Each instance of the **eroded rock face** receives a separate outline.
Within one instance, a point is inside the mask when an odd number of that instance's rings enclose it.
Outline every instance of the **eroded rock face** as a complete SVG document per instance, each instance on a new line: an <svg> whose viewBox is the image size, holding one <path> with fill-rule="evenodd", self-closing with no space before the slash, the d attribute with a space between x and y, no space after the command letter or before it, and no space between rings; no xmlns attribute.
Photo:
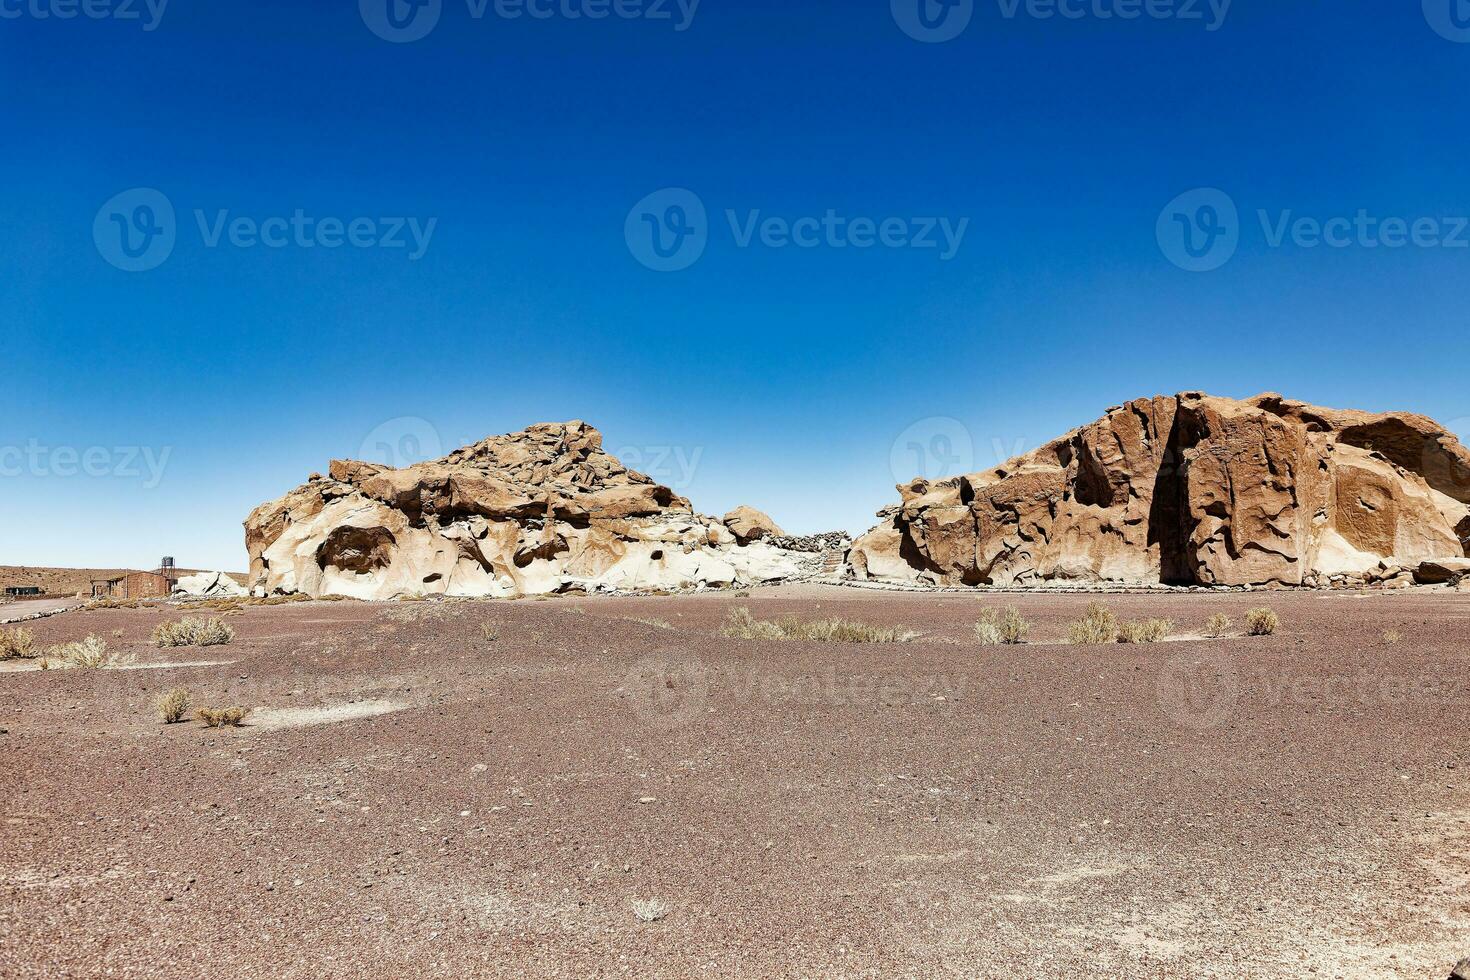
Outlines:
<svg viewBox="0 0 1470 980"><path fill-rule="evenodd" d="M1220 585L1325 584L1335 577L1364 576L1386 559L1410 567L1426 559L1466 556L1470 524L1470 454L1453 435L1423 415L1328 410L1268 394L1242 401L1191 393L1137 400L995 470L930 483L921 479L899 487L901 502L880 512L881 523L852 545L847 570L852 577L950 585L1023 584L1062 580Z"/></svg>
<svg viewBox="0 0 1470 980"><path fill-rule="evenodd" d="M512 596L577 590L603 591L743 585L794 577L801 569L792 555L759 542L744 544L718 520L695 514L688 501L603 452L600 432L582 422L536 426L457 450L442 459L400 469L359 461L333 460L328 473L253 511L245 523L252 592L334 594L380 600L408 595Z"/></svg>
<svg viewBox="0 0 1470 980"><path fill-rule="evenodd" d="M727 513L723 519L723 524L742 544L769 538L785 537L786 533L765 513L749 506L742 505Z"/></svg>

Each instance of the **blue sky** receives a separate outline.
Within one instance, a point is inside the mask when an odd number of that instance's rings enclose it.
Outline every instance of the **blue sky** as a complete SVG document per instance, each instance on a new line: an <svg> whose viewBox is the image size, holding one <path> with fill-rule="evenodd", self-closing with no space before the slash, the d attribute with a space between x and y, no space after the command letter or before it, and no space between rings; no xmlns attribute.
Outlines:
<svg viewBox="0 0 1470 980"><path fill-rule="evenodd" d="M603 429L608 445L714 514L750 502L793 530L865 529L904 476L992 466L1132 397L1196 388L1241 397L1267 389L1330 405L1423 411L1470 433L1465 289L1470 266L1467 91L1470 37L1444 4L1166 3L1128 20L1129 0L1066 0L1067 18L1042 1L975 0L946 11L927 0L925 29L914 0L703 0L691 11L672 0L541 0L534 18L510 1L444 0L420 40L387 40L386 0L197 0L88 2L94 15L63 18L80 0L0 0L0 75L6 95L0 326L8 370L0 395L0 563L145 567L167 552L189 566L244 568L241 519L336 457L448 449L538 421L583 418ZM693 243L662 272L639 228ZM397 7L398 23L421 30L434 10ZM945 227L963 230L954 249L919 247ZM1314 245L1313 221L1330 226L1334 245ZM1190 260L1175 229L1207 252Z"/></svg>

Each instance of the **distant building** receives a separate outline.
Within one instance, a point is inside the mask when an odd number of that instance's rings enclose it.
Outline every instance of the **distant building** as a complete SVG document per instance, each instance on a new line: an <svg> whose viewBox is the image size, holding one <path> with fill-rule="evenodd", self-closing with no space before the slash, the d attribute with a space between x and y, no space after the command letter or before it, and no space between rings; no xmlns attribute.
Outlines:
<svg viewBox="0 0 1470 980"><path fill-rule="evenodd" d="M120 598L125 599L166 598L172 594L175 579L157 572L137 571L109 579L91 580L91 595L95 598Z"/></svg>
<svg viewBox="0 0 1470 980"><path fill-rule="evenodd" d="M11 598L41 596L43 592L41 588L37 586L13 586L5 588L5 595Z"/></svg>

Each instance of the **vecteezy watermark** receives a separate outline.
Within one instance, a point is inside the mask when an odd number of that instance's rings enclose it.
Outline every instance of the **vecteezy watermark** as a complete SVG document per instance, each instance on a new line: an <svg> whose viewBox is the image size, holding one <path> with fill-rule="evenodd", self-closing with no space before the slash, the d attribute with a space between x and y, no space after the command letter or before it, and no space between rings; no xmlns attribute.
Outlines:
<svg viewBox="0 0 1470 980"><path fill-rule="evenodd" d="M437 428L427 420L419 417L398 417L386 421L375 427L362 441L357 457L360 461L379 463L398 469L442 457L444 453L441 438Z"/></svg>
<svg viewBox="0 0 1470 980"><path fill-rule="evenodd" d="M890 453L890 471L896 484L906 484L917 478L933 481L974 472L974 443L970 432L962 422L950 417L929 417L912 423L892 441Z"/></svg>
<svg viewBox="0 0 1470 980"><path fill-rule="evenodd" d="M1470 216L1424 216L1418 217L1380 216L1360 207L1354 214L1323 217L1298 215L1291 208L1275 212L1259 209L1255 213L1266 248L1333 249L1470 248ZM1201 188L1176 197L1160 213L1155 230L1161 252L1173 263L1186 271L1203 272L1217 270L1232 259L1241 242L1244 226L1233 198L1217 188Z"/></svg>
<svg viewBox="0 0 1470 980"><path fill-rule="evenodd" d="M834 664L814 673L786 673L752 670L742 675L711 669L699 660L684 660L672 654L641 659L630 669L616 693L639 720L666 731L689 725L712 710L712 694L717 684L727 698L738 703L762 703L769 706L818 705L829 707L869 707L881 705L937 706L961 699L967 687L967 678L961 675L895 672L868 673L838 669Z"/></svg>
<svg viewBox="0 0 1470 980"><path fill-rule="evenodd" d="M704 453L704 446L624 446L611 453L628 468L646 475L662 485L681 492L690 488Z"/></svg>
<svg viewBox="0 0 1470 980"><path fill-rule="evenodd" d="M1448 40L1460 43L1470 43L1470 0L1423 0L1422 4L1425 19L1434 31Z"/></svg>
<svg viewBox="0 0 1470 980"><path fill-rule="evenodd" d="M490 15L503 20L535 20L598 21L610 18L670 24L675 32L687 31L692 24L701 0L465 0L466 11L471 20L480 21ZM427 37L439 24L444 12L444 0L359 0L359 11L364 23L373 34L391 43L410 43Z"/></svg>
<svg viewBox="0 0 1470 980"><path fill-rule="evenodd" d="M745 249L757 246L774 249L814 249L818 248L866 250L877 247L892 249L937 250L940 261L952 260L961 248L970 218L848 216L830 208L821 215L791 217L766 215L759 209L740 211L728 208L722 213L735 247ZM666 188L644 197L628 212L623 229L628 250L640 263L655 271L670 272L686 269L701 258L713 233L704 203L695 193L683 188Z"/></svg>
<svg viewBox="0 0 1470 980"><path fill-rule="evenodd" d="M952 40L965 31L974 15L974 0L890 0L891 12L895 22L904 33L915 40L926 43L939 43Z"/></svg>
<svg viewBox="0 0 1470 980"><path fill-rule="evenodd" d="M1176 655L1164 667L1157 679L1158 702L1168 716L1180 726L1203 732L1217 729L1233 720L1246 693L1268 706L1312 706L1373 712L1389 707L1462 705L1470 701L1470 680L1427 670L1416 673L1401 673L1365 668L1339 673L1285 677L1261 668L1245 672L1234 657L1195 653Z"/></svg>
<svg viewBox="0 0 1470 980"><path fill-rule="evenodd" d="M1224 24L1234 0L996 0L1000 15L1008 21L1023 17L1036 20L1103 21L1167 20L1200 23L1208 32L1218 31ZM953 40L966 30L974 15L974 0L890 0L891 13L899 28L912 39L927 43L937 43Z"/></svg>
<svg viewBox="0 0 1470 980"><path fill-rule="evenodd" d="M408 261L419 261L428 249L437 226L438 218L398 217L318 217L296 207L290 214L261 217L233 215L229 209L196 209L191 213L204 248L333 249L341 248L405 250ZM170 198L154 188L135 188L116 195L103 204L94 218L93 237L99 254L112 265L129 273L154 270L169 258L176 245L180 228Z"/></svg>
<svg viewBox="0 0 1470 980"><path fill-rule="evenodd" d="M0 0L0 19L71 20L80 17L92 20L110 20L139 23L145 32L157 30L170 0Z"/></svg>
<svg viewBox="0 0 1470 980"><path fill-rule="evenodd" d="M139 479L144 489L154 489L160 484L172 452L171 445L157 449L147 446L92 446L86 447L42 445L38 440L31 439L24 445L0 445L0 479L27 476L42 478L92 478Z"/></svg>

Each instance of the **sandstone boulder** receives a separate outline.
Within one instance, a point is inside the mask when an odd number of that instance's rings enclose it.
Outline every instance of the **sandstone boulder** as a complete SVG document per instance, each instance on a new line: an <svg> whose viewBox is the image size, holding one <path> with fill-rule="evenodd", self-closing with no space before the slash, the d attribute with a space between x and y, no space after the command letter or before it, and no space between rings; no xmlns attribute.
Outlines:
<svg viewBox="0 0 1470 980"><path fill-rule="evenodd" d="M900 502L880 512L880 524L853 544L846 567L852 577L947 585L1014 585L1066 581L1224 585L1290 585L1366 579L1373 570L1416 566L1427 558L1465 557L1470 521L1470 453L1449 433L1425 416L1329 410L1268 394L1241 401L1192 392L1133 401L1109 411L1103 418L988 472L898 486Z"/></svg>
<svg viewBox="0 0 1470 980"><path fill-rule="evenodd" d="M400 469L359 461L332 460L329 473L253 510L244 524L253 593L339 594L364 599L386 599L413 595L510 596L563 592L673 589L744 585L795 577L803 568L792 554L757 541L744 548L720 521L694 513L689 502L603 451L601 433L581 421L538 425L459 449L443 458Z"/></svg>
<svg viewBox="0 0 1470 980"><path fill-rule="evenodd" d="M195 598L213 598L242 597L248 594L247 590L226 574L219 572L204 572L181 577L175 583L172 595Z"/></svg>
<svg viewBox="0 0 1470 980"><path fill-rule="evenodd" d="M1422 584L1441 584L1454 582L1460 577L1470 573L1470 558L1444 558L1442 559L1432 559L1421 562L1414 571L1414 578Z"/></svg>
<svg viewBox="0 0 1470 980"><path fill-rule="evenodd" d="M785 537L786 533L766 514L754 508L742 505L727 513L723 519L723 524L735 537L739 543L746 544L758 540L775 537Z"/></svg>

